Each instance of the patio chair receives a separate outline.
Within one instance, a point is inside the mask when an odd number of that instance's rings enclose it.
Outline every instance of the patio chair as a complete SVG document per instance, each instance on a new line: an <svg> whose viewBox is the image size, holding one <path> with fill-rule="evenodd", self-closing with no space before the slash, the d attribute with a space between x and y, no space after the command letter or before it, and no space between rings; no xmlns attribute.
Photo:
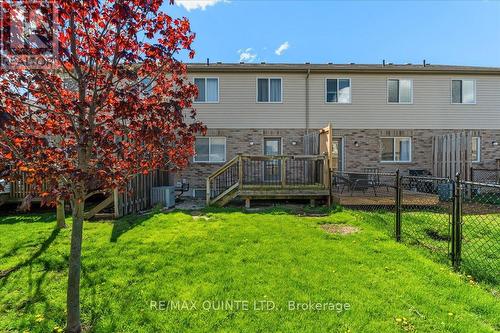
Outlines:
<svg viewBox="0 0 500 333"><path fill-rule="evenodd" d="M389 188L394 187L394 184L389 184L382 181L381 182L381 177L379 173L377 172L378 173L371 174L369 175L369 179L373 186L376 187L385 187L387 192L389 192Z"/></svg>
<svg viewBox="0 0 500 333"><path fill-rule="evenodd" d="M177 182L176 186L175 187L176 197L175 199L177 202L180 201L183 194L189 191L190 185L189 187L189 183L183 181L181 182Z"/></svg>
<svg viewBox="0 0 500 333"><path fill-rule="evenodd" d="M342 194L346 186L350 190L353 184L351 180L343 175L337 174L333 176L333 180L332 185L337 188L340 189L340 193Z"/></svg>
<svg viewBox="0 0 500 333"><path fill-rule="evenodd" d="M354 191L359 190L363 191L365 194L367 189L372 188L374 192L374 195L377 196L376 188L375 183L371 178L370 180L370 175L366 174L351 174L349 178L352 185L350 189L351 191L351 196L353 195Z"/></svg>

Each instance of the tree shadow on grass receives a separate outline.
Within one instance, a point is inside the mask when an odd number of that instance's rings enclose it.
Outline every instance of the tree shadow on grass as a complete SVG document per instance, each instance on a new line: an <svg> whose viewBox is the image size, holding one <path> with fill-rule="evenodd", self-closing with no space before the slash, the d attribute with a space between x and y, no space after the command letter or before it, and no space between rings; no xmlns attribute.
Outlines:
<svg viewBox="0 0 500 333"><path fill-rule="evenodd" d="M0 225L4 224L5 225L10 225L18 223L42 223L55 222L56 218L54 214L50 213L40 214L36 214L24 213L20 214L5 216L0 216Z"/></svg>
<svg viewBox="0 0 500 333"><path fill-rule="evenodd" d="M34 253L26 260L6 270L0 271L0 280L6 280L9 275L17 271L22 268L32 264L32 262L36 259L42 254L44 253L57 237L60 231L60 228L55 228L47 239L43 242L38 250Z"/></svg>
<svg viewBox="0 0 500 333"><path fill-rule="evenodd" d="M152 216L148 214L149 215L143 215L139 216L135 215L131 215L120 219L113 222L113 227L110 239L110 242L117 242L118 238L123 234L136 227L142 224L143 222Z"/></svg>
<svg viewBox="0 0 500 333"><path fill-rule="evenodd" d="M96 286L103 280L95 281L91 274L97 270L94 266L89 268L82 263L81 268L82 281L81 288L82 289L81 293L85 302L82 305L82 310L90 314L87 318L85 322L81 322L85 332L92 332L100 319L106 312L107 309L109 313L111 299L104 297L97 291Z"/></svg>

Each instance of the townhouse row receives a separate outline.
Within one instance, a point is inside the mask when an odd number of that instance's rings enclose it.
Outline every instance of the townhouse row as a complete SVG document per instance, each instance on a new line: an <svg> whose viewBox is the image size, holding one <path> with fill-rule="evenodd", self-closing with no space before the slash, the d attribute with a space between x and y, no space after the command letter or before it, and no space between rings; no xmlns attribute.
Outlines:
<svg viewBox="0 0 500 333"><path fill-rule="evenodd" d="M324 103L329 104L349 104L353 103L352 92L353 88L351 78L345 77L332 77L324 79ZM283 103L284 95L283 82L283 78L279 77L256 77L255 98L255 103ZM449 99L451 104L476 104L476 79L449 79L449 85L450 89L448 94L441 97ZM386 100L388 104L413 104L414 89L412 79L396 78L387 78ZM193 77L193 82L197 86L199 93L194 102L198 104L201 103L220 103L219 84L219 77L200 77Z"/></svg>
<svg viewBox="0 0 500 333"><path fill-rule="evenodd" d="M477 168L497 168L500 164L500 68L454 66L384 65L256 64L188 64L188 76L198 87L199 92L194 105L198 118L208 126L207 135L196 138L196 153L188 168L176 174L176 180L190 183L192 196L204 196L205 178L239 153L254 155L304 155L304 135L332 123L334 138L332 147L339 170L362 171L367 169L385 171L432 171L432 138L438 135L467 131L472 134L471 151L473 166Z"/></svg>

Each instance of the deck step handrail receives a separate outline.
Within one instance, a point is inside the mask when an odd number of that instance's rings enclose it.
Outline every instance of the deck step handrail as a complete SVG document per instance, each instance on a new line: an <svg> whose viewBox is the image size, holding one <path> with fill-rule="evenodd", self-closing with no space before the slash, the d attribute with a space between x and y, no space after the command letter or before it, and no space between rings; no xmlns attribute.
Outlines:
<svg viewBox="0 0 500 333"><path fill-rule="evenodd" d="M237 154L234 158L227 162L220 168L209 176L207 177L206 184L206 204L210 205L221 199L230 192L237 189L239 183L240 177L240 171L239 165L241 165L241 155ZM219 180L223 179L223 184L217 184ZM234 171L235 167L239 170L236 172Z"/></svg>
<svg viewBox="0 0 500 333"><path fill-rule="evenodd" d="M239 158L242 155L236 155L234 158L227 162L216 171L210 175L209 174L208 179L213 179L217 177L217 176L221 174L225 171L236 162L237 162Z"/></svg>

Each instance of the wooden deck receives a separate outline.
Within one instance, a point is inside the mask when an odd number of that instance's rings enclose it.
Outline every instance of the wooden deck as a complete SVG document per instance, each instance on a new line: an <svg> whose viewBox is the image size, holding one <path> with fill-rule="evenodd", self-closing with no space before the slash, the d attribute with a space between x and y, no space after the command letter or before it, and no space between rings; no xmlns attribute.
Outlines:
<svg viewBox="0 0 500 333"><path fill-rule="evenodd" d="M332 193L332 201L343 206L391 206L395 205L395 191L392 187L388 190L384 188L377 189L376 196L372 189L367 189L365 192L361 191L354 191L352 194L348 191L344 191L343 193L335 192ZM409 191L403 191L402 198L402 204L405 206L434 206L439 203L439 199L438 195L433 194Z"/></svg>
<svg viewBox="0 0 500 333"><path fill-rule="evenodd" d="M253 199L310 199L312 203L316 199L324 198L330 203L330 182L328 168L328 161L325 155L290 155L268 156L238 155L207 178L206 195L206 204L223 206L236 197L244 198L247 208Z"/></svg>
<svg viewBox="0 0 500 333"><path fill-rule="evenodd" d="M168 170L155 169L146 174L138 174L131 178L123 191L113 190L98 192L106 195L104 200L85 213L85 218L91 218L95 216L103 216L111 218L116 218L140 211L148 209L154 206L152 194L152 188L162 186L168 185ZM0 206L9 203L21 203L29 194L33 197L29 200L34 203L41 203L41 198L33 188L26 180L27 176L23 173L19 180L10 183L7 191L0 193ZM42 191L49 191L48 186L44 183L42 187ZM113 213L102 213L103 209ZM106 209L112 206L112 209Z"/></svg>
<svg viewBox="0 0 500 333"><path fill-rule="evenodd" d="M261 190L241 189L238 194L241 198L259 199L301 199L324 198L329 196L329 189L323 189L319 188L317 189L286 189L282 190L278 189Z"/></svg>

